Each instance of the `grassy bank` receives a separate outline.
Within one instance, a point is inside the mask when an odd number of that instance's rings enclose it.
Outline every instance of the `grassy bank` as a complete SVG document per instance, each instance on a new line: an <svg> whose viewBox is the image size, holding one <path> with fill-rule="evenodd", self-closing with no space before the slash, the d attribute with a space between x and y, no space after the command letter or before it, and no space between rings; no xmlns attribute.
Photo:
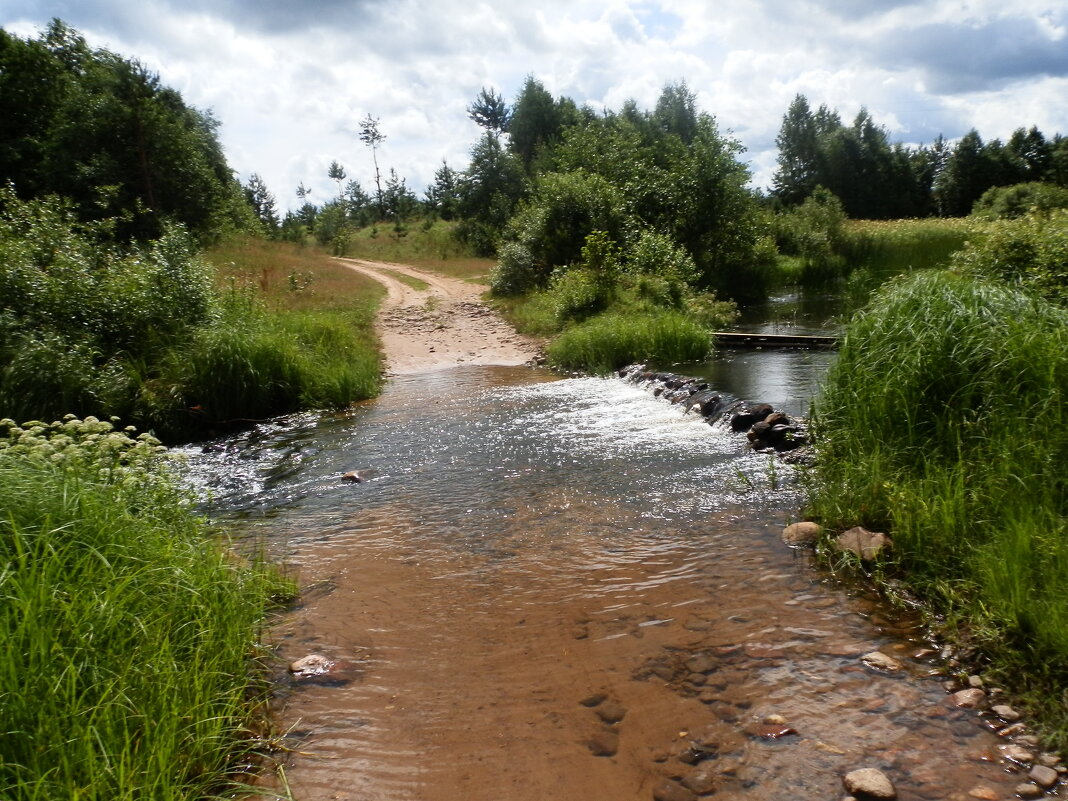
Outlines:
<svg viewBox="0 0 1068 801"><path fill-rule="evenodd" d="M232 791L238 767L256 743L253 732L263 730L256 665L258 632L270 603L291 589L269 570L225 556L168 476L167 467L152 440L113 431L107 422L70 420L49 425L0 423L0 636L6 646L0 656L0 796L17 801L56 799L179 799L208 797Z"/></svg>
<svg viewBox="0 0 1068 801"><path fill-rule="evenodd" d="M1068 744L1068 714L1060 700L1068 685L1068 488L1063 468L1068 455L1068 314L1061 308L1004 285L954 273L934 271L898 277L878 292L873 303L851 324L813 415L820 453L810 489L811 513L830 526L840 528L858 524L891 532L895 544L885 574L904 580L945 623L947 629L992 661L988 672L1020 690L1061 748Z"/></svg>
<svg viewBox="0 0 1068 801"><path fill-rule="evenodd" d="M279 244L249 239L235 240L213 251L208 262L184 229L170 228L158 241L120 246L108 240L109 221L93 225L77 223L69 206L56 199L23 202L6 192L0 201L0 415L14 419L54 419L68 413L120 418L171 441L194 438L240 421L310 408L339 407L377 393L380 369L371 316L382 290L324 256Z"/></svg>

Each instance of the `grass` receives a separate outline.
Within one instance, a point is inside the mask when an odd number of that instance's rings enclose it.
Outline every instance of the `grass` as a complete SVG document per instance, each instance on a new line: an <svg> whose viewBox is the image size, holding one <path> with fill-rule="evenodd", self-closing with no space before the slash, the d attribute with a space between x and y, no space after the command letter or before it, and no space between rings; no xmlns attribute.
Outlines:
<svg viewBox="0 0 1068 801"><path fill-rule="evenodd" d="M257 640L268 606L291 593L291 587L271 571L227 556L172 482L154 443L93 419L69 420L48 425L0 422L0 635L6 647L0 652L0 797L17 801L68 799L181 799L214 797L234 791L238 766L246 761L264 727Z"/></svg>
<svg viewBox="0 0 1068 801"><path fill-rule="evenodd" d="M811 513L831 526L841 528L857 524L890 531L896 543L888 569L921 595L956 635L992 661L988 672L1018 688L1060 748L1068 744L1068 713L1058 700L1068 688L1068 481L1062 468L1068 458L1068 312L1004 285L942 271L926 271L894 279L878 292L871 306L851 323L813 417L820 453L810 489Z"/></svg>
<svg viewBox="0 0 1068 801"><path fill-rule="evenodd" d="M661 310L656 312L637 313L611 312L594 317L567 329L548 346L547 353L550 364L561 368L606 373L630 363L646 361L662 365L705 360L711 352L712 345L709 331L689 317L676 312Z"/></svg>

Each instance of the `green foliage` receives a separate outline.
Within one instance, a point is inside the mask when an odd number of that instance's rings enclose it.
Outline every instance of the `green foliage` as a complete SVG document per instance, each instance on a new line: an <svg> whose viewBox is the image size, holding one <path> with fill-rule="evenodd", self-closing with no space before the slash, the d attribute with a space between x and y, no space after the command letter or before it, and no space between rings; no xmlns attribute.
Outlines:
<svg viewBox="0 0 1068 801"><path fill-rule="evenodd" d="M154 440L97 420L68 418L49 424L0 420L0 566L0 638L6 644L0 659L0 716L5 721L0 737L0 795L21 801L62 798L167 799L202 797L225 789L255 743L247 738L257 708L248 702L262 693L253 659L260 626L272 598L291 591L287 584L258 565L241 565L225 554L190 510Z"/></svg>
<svg viewBox="0 0 1068 801"><path fill-rule="evenodd" d="M541 177L531 198L526 201L509 224L507 239L499 254L499 264L491 277L491 287L496 294L513 294L546 284L554 268L567 266L582 261L584 248L590 235L599 231L615 242L621 241L627 223L623 198L617 189L600 176L578 171L570 173L550 173Z"/></svg>
<svg viewBox="0 0 1068 801"><path fill-rule="evenodd" d="M711 341L709 331L683 314L663 311L656 313L609 313L594 317L567 330L551 343L547 351L550 363L561 368L605 373L630 363L645 361L664 365L705 360L711 351Z"/></svg>
<svg viewBox="0 0 1068 801"><path fill-rule="evenodd" d="M552 300L555 320L558 328L562 328L569 322L580 321L604 309L609 301L609 285L604 282L599 274L587 267L557 272L552 279L548 293Z"/></svg>
<svg viewBox="0 0 1068 801"><path fill-rule="evenodd" d="M0 128L0 181L13 183L23 199L55 194L70 198L81 220L115 219L120 238L145 240L161 236L169 219L183 224L198 236L209 237L229 228L246 228L257 224L225 160L217 137L218 123L210 115L187 106L177 91L161 85L157 76L138 63L103 50L91 50L79 34L56 20L39 39L25 41L0 31L0 118L14 122Z"/></svg>
<svg viewBox="0 0 1068 801"><path fill-rule="evenodd" d="M991 187L974 204L972 214L978 218L990 220L1019 218L1033 212L1047 213L1055 209L1068 208L1068 188L1040 182L1029 182L1008 186Z"/></svg>
<svg viewBox="0 0 1068 801"><path fill-rule="evenodd" d="M778 249L782 254L801 257L803 264L799 280L802 285L811 286L829 282L841 277L844 271L844 261L840 254L843 241L843 231L846 215L840 200L830 190L818 185L809 196L799 206L780 213L774 218L774 227Z"/></svg>
<svg viewBox="0 0 1068 801"><path fill-rule="evenodd" d="M850 325L813 416L820 454L811 486L812 510L831 526L864 525L890 528L895 544L892 559L910 584L936 604L938 610L965 618L985 647L1021 664L1058 694L1068 686L1068 576L1062 567L1068 554L1068 481L1061 467L1068 456L1068 313L1011 287L946 272L923 272L892 280Z"/></svg>
<svg viewBox="0 0 1068 801"><path fill-rule="evenodd" d="M1014 285L1029 288L1061 303L1068 303L1068 209L1057 209L1046 214L1036 213L1016 219L1004 219L991 224L986 236L963 249L953 260L953 265L961 270L998 279Z"/></svg>

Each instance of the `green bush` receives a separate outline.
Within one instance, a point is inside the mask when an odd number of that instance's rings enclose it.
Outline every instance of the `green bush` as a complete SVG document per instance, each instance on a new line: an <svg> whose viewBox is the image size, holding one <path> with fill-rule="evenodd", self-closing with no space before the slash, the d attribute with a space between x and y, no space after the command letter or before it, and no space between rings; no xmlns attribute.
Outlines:
<svg viewBox="0 0 1068 801"><path fill-rule="evenodd" d="M972 210L972 216L987 220L1004 219L1014 219L1033 213L1047 214L1056 209L1068 209L1068 188L1052 184L1037 182L1029 182L1008 186L991 187L976 202Z"/></svg>
<svg viewBox="0 0 1068 801"><path fill-rule="evenodd" d="M1035 290L1049 298L1062 303L1068 301L1068 210L1061 209L1045 214L1032 214L1016 219L1001 220L991 224L988 235L959 252L953 260L953 266L959 269Z"/></svg>
<svg viewBox="0 0 1068 801"><path fill-rule="evenodd" d="M258 633L271 598L290 591L287 584L261 566L241 565L226 555L192 512L153 439L113 430L109 422L69 419L49 424L0 421L0 595L0 636L5 646L0 655L0 720L0 795L13 801L43 801L56 798L171 799L202 797L225 790L255 743L248 738L259 692L254 661Z"/></svg>

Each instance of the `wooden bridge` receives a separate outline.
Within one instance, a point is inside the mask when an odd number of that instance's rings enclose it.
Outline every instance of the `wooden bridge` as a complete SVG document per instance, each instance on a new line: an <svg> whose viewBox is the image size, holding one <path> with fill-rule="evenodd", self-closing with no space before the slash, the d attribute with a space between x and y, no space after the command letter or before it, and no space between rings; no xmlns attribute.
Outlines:
<svg viewBox="0 0 1068 801"><path fill-rule="evenodd" d="M839 337L830 335L797 335L741 332L714 332L713 337L717 345L725 347L744 348L805 348L822 349L833 348L838 345Z"/></svg>

